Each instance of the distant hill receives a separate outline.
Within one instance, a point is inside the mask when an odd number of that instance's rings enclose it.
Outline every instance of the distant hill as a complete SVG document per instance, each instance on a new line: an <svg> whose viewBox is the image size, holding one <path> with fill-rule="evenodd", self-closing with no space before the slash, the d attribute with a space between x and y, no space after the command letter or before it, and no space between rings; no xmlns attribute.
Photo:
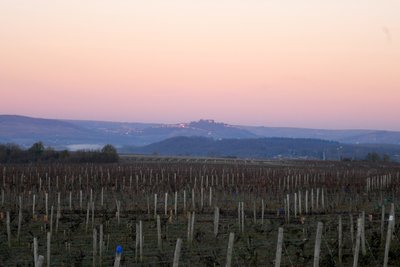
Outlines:
<svg viewBox="0 0 400 267"><path fill-rule="evenodd" d="M39 140L56 148L67 148L71 149L100 147L108 143L112 144L119 148L127 146L143 146L175 137L182 136L190 137L197 136L211 138L216 140L225 139L255 139L267 137L301 138L308 139L318 139L349 144L400 144L400 132L390 131L362 130L329 130L294 128L242 126L232 125L211 120L202 120L186 123L171 124L149 123L113 122L95 121L44 119L13 115L0 115L0 143L14 143L24 146L29 146Z"/></svg>
<svg viewBox="0 0 400 267"><path fill-rule="evenodd" d="M229 139L215 140L210 138L200 137L175 137L163 141L140 147L123 147L122 151L128 153L153 154L162 155L189 156L220 157L260 158L283 158L306 159L330 159L334 160L346 158L351 159L364 159L368 153L376 152L381 155L387 154L393 159L398 159L400 155L400 145L373 145L367 144L363 145L345 144L333 141L328 141L316 139L275 138L241 139Z"/></svg>
<svg viewBox="0 0 400 267"><path fill-rule="evenodd" d="M222 123L217 123L210 120L201 120L196 122L175 124L137 123L114 122L92 121L41 119L22 116L8 115L0 115L0 143L11 142L26 146L30 145L38 140L57 148L68 147L86 147L91 148L95 145L101 146L108 143L113 144L118 147L126 145L144 145L164 140L172 137L181 136L201 136L215 138L253 138L258 136L248 131Z"/></svg>
<svg viewBox="0 0 400 267"><path fill-rule="evenodd" d="M300 128L280 127L265 127L243 126L236 126L239 128L246 130L255 134L258 136L267 137L275 137L298 138L307 138L329 140L352 144L400 144L400 132L379 130L337 130L315 129Z"/></svg>
<svg viewBox="0 0 400 267"><path fill-rule="evenodd" d="M34 118L21 116L7 115L2 115L0 118L0 143L7 143L12 142L24 146L28 146L40 139L48 144L55 144L59 142L64 144L89 141L91 136L91 132L74 124L59 120ZM96 141L94 137L92 141Z"/></svg>

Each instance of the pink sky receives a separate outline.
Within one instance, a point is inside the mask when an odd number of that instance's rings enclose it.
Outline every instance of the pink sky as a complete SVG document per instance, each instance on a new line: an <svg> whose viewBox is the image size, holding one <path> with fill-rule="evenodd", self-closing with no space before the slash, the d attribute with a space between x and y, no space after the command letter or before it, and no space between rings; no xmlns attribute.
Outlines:
<svg viewBox="0 0 400 267"><path fill-rule="evenodd" d="M400 130L400 0L299 1L295 0L149 0L143 1L69 0L17 1L0 1L0 114L18 114L36 117L173 123L208 118L235 124L324 128L360 128Z"/></svg>

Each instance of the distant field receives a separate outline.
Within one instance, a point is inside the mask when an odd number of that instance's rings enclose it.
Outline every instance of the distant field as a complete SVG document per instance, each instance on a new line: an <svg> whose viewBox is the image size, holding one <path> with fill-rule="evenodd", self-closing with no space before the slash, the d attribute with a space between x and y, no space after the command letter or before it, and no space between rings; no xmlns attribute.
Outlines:
<svg viewBox="0 0 400 267"><path fill-rule="evenodd" d="M272 160L266 160L244 159L240 159L225 157L227 158L203 157L199 157L177 156L148 155L126 154L120 154L121 160L125 162L163 162L168 163L166 162L177 163L198 163L221 164L271 164L278 165L283 163L285 161ZM286 160L287 164L294 164L294 161L291 162Z"/></svg>

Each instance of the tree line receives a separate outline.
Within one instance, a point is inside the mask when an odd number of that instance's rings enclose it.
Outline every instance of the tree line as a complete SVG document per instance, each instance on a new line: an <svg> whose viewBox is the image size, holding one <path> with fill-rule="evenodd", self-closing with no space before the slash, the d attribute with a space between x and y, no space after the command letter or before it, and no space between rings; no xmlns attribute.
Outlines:
<svg viewBox="0 0 400 267"><path fill-rule="evenodd" d="M391 161L390 156L386 154L383 154L382 157L377 153L375 152L371 152L373 153L368 153L365 159L366 161L373 162L387 162Z"/></svg>
<svg viewBox="0 0 400 267"><path fill-rule="evenodd" d="M0 163L22 163L45 162L59 162L82 163L109 163L118 162L119 158L116 148L109 144L105 145L101 150L82 150L71 152L73 151L64 150L58 151L50 147L45 147L42 142L36 142L29 149L24 149L15 144L0 144Z"/></svg>

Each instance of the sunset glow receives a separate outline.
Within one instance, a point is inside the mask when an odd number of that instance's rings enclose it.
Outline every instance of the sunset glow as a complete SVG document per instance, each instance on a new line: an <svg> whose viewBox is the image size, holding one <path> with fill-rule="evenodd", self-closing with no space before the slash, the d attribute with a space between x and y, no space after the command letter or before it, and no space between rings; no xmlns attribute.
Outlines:
<svg viewBox="0 0 400 267"><path fill-rule="evenodd" d="M0 114L17 114L40 117L53 118L177 123L207 118L234 124L323 128L359 128L400 130L400 1L364 0L337 1L217 0L77 1L20 1L0 1Z"/></svg>

